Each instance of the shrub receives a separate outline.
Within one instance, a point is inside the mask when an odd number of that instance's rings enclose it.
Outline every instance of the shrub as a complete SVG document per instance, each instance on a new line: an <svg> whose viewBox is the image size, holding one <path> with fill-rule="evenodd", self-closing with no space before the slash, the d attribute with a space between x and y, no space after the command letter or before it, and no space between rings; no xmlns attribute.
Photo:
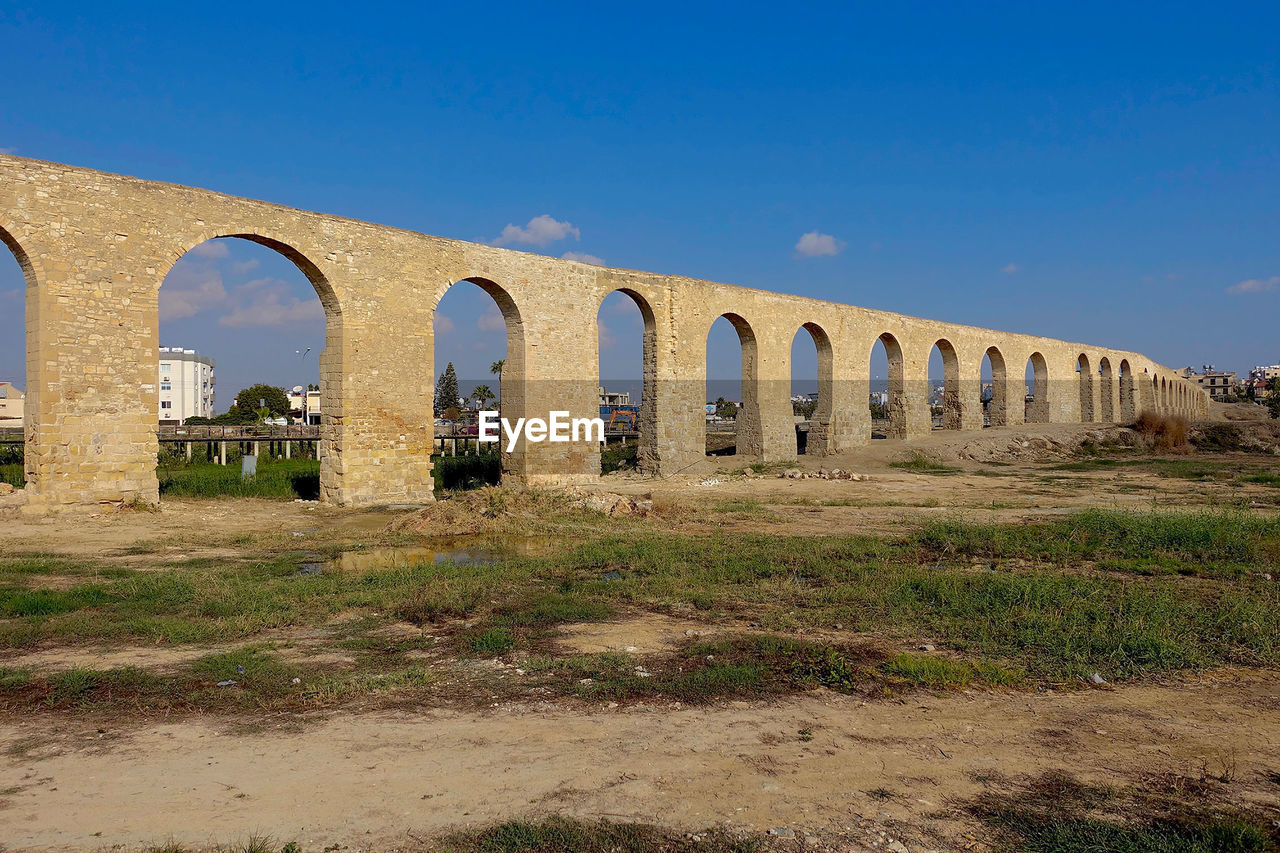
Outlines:
<svg viewBox="0 0 1280 853"><path fill-rule="evenodd" d="M1150 448L1157 451L1186 451L1190 447L1188 439L1189 431L1189 422L1181 416L1162 414L1144 411L1139 416L1133 428Z"/></svg>

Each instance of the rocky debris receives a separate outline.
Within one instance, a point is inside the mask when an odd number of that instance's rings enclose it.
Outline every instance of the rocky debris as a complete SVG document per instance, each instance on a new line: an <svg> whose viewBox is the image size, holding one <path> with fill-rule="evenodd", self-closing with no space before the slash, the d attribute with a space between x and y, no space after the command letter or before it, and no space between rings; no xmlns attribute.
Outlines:
<svg viewBox="0 0 1280 853"><path fill-rule="evenodd" d="M9 495L16 491L15 487L11 484L6 482L0 482L0 496Z"/></svg>
<svg viewBox="0 0 1280 853"><path fill-rule="evenodd" d="M719 485L723 482L721 479L712 477L700 481L695 484L699 486L714 486Z"/></svg>
<svg viewBox="0 0 1280 853"><path fill-rule="evenodd" d="M857 481L867 481L871 479L869 475L859 474L838 469L811 471L807 471L797 468L789 468L778 474L779 478L790 479L840 480Z"/></svg>
<svg viewBox="0 0 1280 853"><path fill-rule="evenodd" d="M927 652L931 652L935 651L935 646L931 644L923 644L918 647L918 651Z"/></svg>
<svg viewBox="0 0 1280 853"><path fill-rule="evenodd" d="M574 505L595 511L601 512L610 517L629 516L646 517L653 509L653 500L648 496L635 497L609 492L589 492L580 494L574 501Z"/></svg>

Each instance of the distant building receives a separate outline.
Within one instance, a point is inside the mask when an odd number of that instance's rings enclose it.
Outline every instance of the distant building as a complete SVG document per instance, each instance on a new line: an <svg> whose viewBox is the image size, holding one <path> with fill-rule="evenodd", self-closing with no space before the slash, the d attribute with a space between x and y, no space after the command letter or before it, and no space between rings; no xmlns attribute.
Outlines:
<svg viewBox="0 0 1280 853"><path fill-rule="evenodd" d="M1268 366L1256 366L1249 372L1249 380L1261 380L1265 383L1275 379L1280 378L1280 364Z"/></svg>
<svg viewBox="0 0 1280 853"><path fill-rule="evenodd" d="M296 424L318 425L321 421L321 403L319 390L306 390L301 386L295 386L286 394L290 405L290 416Z"/></svg>
<svg viewBox="0 0 1280 853"><path fill-rule="evenodd" d="M1181 377L1194 382L1207 392L1214 401L1223 402L1227 397L1236 395L1237 374L1233 372L1217 371L1213 365L1203 365L1201 373L1196 373L1190 366L1174 371Z"/></svg>
<svg viewBox="0 0 1280 853"><path fill-rule="evenodd" d="M599 386L599 405L602 409L605 408L624 407L631 406L631 397L629 392L620 392L616 393L608 392L604 386Z"/></svg>
<svg viewBox="0 0 1280 853"><path fill-rule="evenodd" d="M159 419L161 423L180 424L190 417L214 417L215 393L214 359L199 355L195 350L174 347L159 347L159 394L160 406Z"/></svg>
<svg viewBox="0 0 1280 853"><path fill-rule="evenodd" d="M21 426L24 415L25 396L22 391L11 383L0 381L0 426Z"/></svg>

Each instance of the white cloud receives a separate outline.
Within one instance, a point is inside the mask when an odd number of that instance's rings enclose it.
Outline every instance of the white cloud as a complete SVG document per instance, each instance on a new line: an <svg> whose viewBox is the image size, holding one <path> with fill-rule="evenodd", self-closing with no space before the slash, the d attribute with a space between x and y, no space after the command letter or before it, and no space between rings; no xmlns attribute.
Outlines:
<svg viewBox="0 0 1280 853"><path fill-rule="evenodd" d="M547 214L542 214L531 219L525 227L509 224L505 226L500 236L490 242L494 246L506 246L512 244L523 244L541 247L571 236L576 240L580 239L580 230L567 221L559 221Z"/></svg>
<svg viewBox="0 0 1280 853"><path fill-rule="evenodd" d="M830 235L821 233L816 230L802 235L795 246L795 252L801 257L835 256L845 249L846 244Z"/></svg>
<svg viewBox="0 0 1280 853"><path fill-rule="evenodd" d="M208 260L214 260L226 258L229 254L229 249L225 240L215 239L204 242L191 249L187 254L200 258Z"/></svg>
<svg viewBox="0 0 1280 853"><path fill-rule="evenodd" d="M506 332L506 324L504 319L496 306L491 306L477 319L477 325L480 330L488 332L502 331Z"/></svg>
<svg viewBox="0 0 1280 853"><path fill-rule="evenodd" d="M456 327L452 319L446 315L437 314L434 319L434 333L446 335L454 332Z"/></svg>
<svg viewBox="0 0 1280 853"><path fill-rule="evenodd" d="M1242 281L1227 288L1227 293L1235 295L1265 292L1280 289L1280 276L1273 276L1266 279L1253 279Z"/></svg>
<svg viewBox="0 0 1280 853"><path fill-rule="evenodd" d="M1008 274L1013 274L1019 271L1020 267L1015 263L1012 262L1001 268L1001 272Z"/></svg>
<svg viewBox="0 0 1280 853"><path fill-rule="evenodd" d="M598 343L600 352L613 349L617 343L617 337L608 326L603 323L598 323Z"/></svg>
<svg viewBox="0 0 1280 853"><path fill-rule="evenodd" d="M225 300L227 293L220 276L217 272L201 271L189 275L184 268L171 274L159 291L159 315L161 322L191 317Z"/></svg>
<svg viewBox="0 0 1280 853"><path fill-rule="evenodd" d="M277 279L266 278L255 280L235 288L232 295L232 301L235 306L231 313L219 318L219 325L236 328L254 326L278 327L303 325L310 323L324 323L325 317L323 308L318 298L302 299L290 294L291 289L288 283Z"/></svg>
<svg viewBox="0 0 1280 853"><path fill-rule="evenodd" d="M252 258L247 260L239 262L234 262L229 265L230 271L236 275L242 275L258 268L261 262L256 258Z"/></svg>
<svg viewBox="0 0 1280 853"><path fill-rule="evenodd" d="M587 253L582 253L570 251L561 255L562 259L565 259L591 265L604 266L605 262L603 258Z"/></svg>

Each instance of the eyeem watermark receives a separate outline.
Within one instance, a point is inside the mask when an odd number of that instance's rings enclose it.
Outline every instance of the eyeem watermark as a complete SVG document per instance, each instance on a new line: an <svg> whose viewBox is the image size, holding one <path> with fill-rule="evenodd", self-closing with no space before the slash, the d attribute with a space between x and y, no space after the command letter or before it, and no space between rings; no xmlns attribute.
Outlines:
<svg viewBox="0 0 1280 853"><path fill-rule="evenodd" d="M601 418L571 418L568 411L550 411L549 419L520 417L513 425L507 418L500 418L497 411L482 409L479 413L478 428L478 442L500 442L500 432L506 436L506 452L512 452L522 433L525 440L532 443L551 442L605 442L605 424Z"/></svg>

